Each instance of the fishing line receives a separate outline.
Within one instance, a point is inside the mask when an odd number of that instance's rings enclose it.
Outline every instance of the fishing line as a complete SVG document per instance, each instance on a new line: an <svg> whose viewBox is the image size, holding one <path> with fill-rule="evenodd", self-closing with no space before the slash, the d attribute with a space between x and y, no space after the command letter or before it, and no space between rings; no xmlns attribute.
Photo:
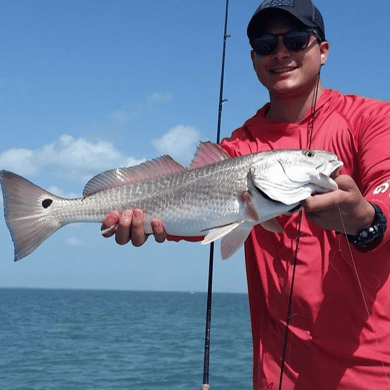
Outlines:
<svg viewBox="0 0 390 390"><path fill-rule="evenodd" d="M279 385L278 389L282 390L283 375L286 361L286 355L287 351L288 339L289 327L292 315L291 316L292 304L293 292L295 279L297 259L299 250L300 238L301 234L302 216L302 211L300 211L299 216L294 256L292 272L290 290L287 307L287 313L286 317L284 337L282 353L282 357L280 371ZM320 80L320 74L321 70L320 68L317 78L315 86L315 91L313 96L312 107L312 113L309 124L309 129L307 149L311 148L315 117L317 112L317 108L318 92Z"/></svg>
<svg viewBox="0 0 390 390"><path fill-rule="evenodd" d="M302 210L299 215L298 230L297 228L296 244L294 256L292 276L288 304L286 320L281 366L281 370L278 390L282 390L283 373L285 365L288 340L288 334L291 317L293 291L298 253L299 251L299 241L301 234ZM320 68L316 82L315 93L313 97L311 124L309 125L308 148L309 150L311 147L315 118L317 111L318 92L319 86L321 69ZM353 267L355 273L367 316L370 317L370 314L367 302L357 268L351 247L351 243L347 240L347 244ZM347 233L341 210L339 203L337 205L344 234L347 239ZM367 324L374 336L377 347L379 347L378 339L375 330L371 325ZM385 368L385 364L382 359L381 362L387 383L390 383L390 380Z"/></svg>
<svg viewBox="0 0 390 390"><path fill-rule="evenodd" d="M317 111L317 107L318 93L320 78L321 68L318 73L317 79L316 81L315 92L313 98L312 107L313 107L309 131L308 144L307 148L310 149L311 147L312 138L314 126L314 122Z"/></svg>
<svg viewBox="0 0 390 390"><path fill-rule="evenodd" d="M339 203L336 203L337 205L343 229L343 231L347 244L353 267L357 280L359 288L368 318L370 317L370 314L366 298L365 297L364 292L360 278L358 272L356 264L351 247L351 245L347 238L347 233L341 210ZM375 331L373 327L367 323L371 331L374 336L376 345L379 349L379 344L377 336ZM383 360L381 360L381 364L386 378L387 383L390 384L390 380L385 368L385 364Z"/></svg>
<svg viewBox="0 0 390 390"><path fill-rule="evenodd" d="M214 242L210 244L209 265L208 288L207 297L206 320L205 340L204 355L203 382L200 390L210 390L209 377L210 344L211 319L212 299L212 285L213 273L214 251ZM223 40L222 61L221 70L220 89L218 113L217 132L216 139L217 145L220 141L220 135L223 103L226 101L223 97L224 74L225 66L226 40L230 37L227 33L228 17L228 10L229 0L226 0L224 29Z"/></svg>
<svg viewBox="0 0 390 390"><path fill-rule="evenodd" d="M288 340L288 336L289 326L291 318L291 313L293 292L294 284L296 269L297 258L299 249L299 243L301 234L302 212L300 210L299 216L298 227L296 239L296 243L294 257L292 275L288 304L285 329L283 347L281 367L280 374L279 385L278 389L281 390L282 388L283 375L284 371L286 355Z"/></svg>

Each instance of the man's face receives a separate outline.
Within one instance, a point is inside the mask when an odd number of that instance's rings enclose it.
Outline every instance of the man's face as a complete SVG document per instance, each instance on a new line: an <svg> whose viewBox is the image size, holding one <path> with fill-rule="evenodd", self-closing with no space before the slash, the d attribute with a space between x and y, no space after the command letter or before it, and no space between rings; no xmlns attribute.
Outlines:
<svg viewBox="0 0 390 390"><path fill-rule="evenodd" d="M271 97L288 98L298 97L311 92L315 87L320 66L326 62L329 46L328 42L318 43L316 36L311 36L309 43L306 49L299 51L291 51L284 45L280 35L277 48L270 54L262 56L257 54L252 50L251 55L254 68L260 81L269 91ZM297 28L292 19L281 16L268 21L264 27L263 33L282 34Z"/></svg>

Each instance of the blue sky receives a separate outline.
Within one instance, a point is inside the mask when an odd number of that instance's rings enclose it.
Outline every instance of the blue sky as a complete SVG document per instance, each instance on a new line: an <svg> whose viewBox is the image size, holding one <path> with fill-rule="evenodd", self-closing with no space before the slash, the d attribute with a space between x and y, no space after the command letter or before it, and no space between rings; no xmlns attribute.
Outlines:
<svg viewBox="0 0 390 390"><path fill-rule="evenodd" d="M216 131L225 0L126 0L68 0L26 1L16 0L2 4L0 27L0 168L13 171L60 196L81 197L84 184L95 174L115 167L138 163L167 153L183 164L189 164L199 140L214 140ZM159 245L150 240L141 248L121 247L101 237L98 224L80 224L65 227L50 238L31 255L17 263L13 263L13 244L2 216L0 222L0 287L38 287L205 291L207 287L208 247L190 243L166 243ZM322 72L323 85L330 88L389 101L388 74L390 59L388 38L389 30L390 2L382 0L375 3L375 8L367 9L367 2L346 0L319 0L315 3L324 16L327 37L331 45L330 57ZM247 23L260 2L230 0L225 82L222 136L228 136L268 100L267 92L256 80L249 57L250 50L245 33ZM243 252L239 252L227 261L222 261L217 249L214 276L214 291L246 292L246 282Z"/></svg>

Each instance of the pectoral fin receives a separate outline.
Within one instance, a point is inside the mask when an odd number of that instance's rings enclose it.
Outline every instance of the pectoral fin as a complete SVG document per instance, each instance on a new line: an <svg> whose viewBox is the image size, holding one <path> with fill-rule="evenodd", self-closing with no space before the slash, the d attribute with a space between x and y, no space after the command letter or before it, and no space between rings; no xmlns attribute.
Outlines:
<svg viewBox="0 0 390 390"><path fill-rule="evenodd" d="M250 192L246 191L245 191L240 196L241 200L244 204L244 212L246 220L253 221L259 221L259 216L256 210L256 208L254 204Z"/></svg>
<svg viewBox="0 0 390 390"><path fill-rule="evenodd" d="M221 242L221 256L223 260L227 259L231 256L242 246L249 235L252 228L254 224L248 223L241 223L232 231L224 237Z"/></svg>
<svg viewBox="0 0 390 390"><path fill-rule="evenodd" d="M213 229L210 229L208 234L207 234L202 242L201 241L202 245L211 243L212 242L216 241L216 240L225 236L231 232L233 230L237 228L242 222L236 222L222 227L218 227Z"/></svg>
<svg viewBox="0 0 390 390"><path fill-rule="evenodd" d="M279 223L275 218L259 223L265 229L271 232L276 233L284 233L284 230Z"/></svg>

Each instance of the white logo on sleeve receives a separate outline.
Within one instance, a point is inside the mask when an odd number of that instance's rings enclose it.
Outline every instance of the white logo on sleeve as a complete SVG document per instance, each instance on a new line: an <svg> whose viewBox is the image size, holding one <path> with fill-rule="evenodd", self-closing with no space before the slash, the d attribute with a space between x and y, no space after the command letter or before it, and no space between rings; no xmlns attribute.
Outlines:
<svg viewBox="0 0 390 390"><path fill-rule="evenodd" d="M376 188L373 192L374 195L381 193L385 193L389 190L390 186L390 180L388 180ZM390 197L390 194L389 195Z"/></svg>

